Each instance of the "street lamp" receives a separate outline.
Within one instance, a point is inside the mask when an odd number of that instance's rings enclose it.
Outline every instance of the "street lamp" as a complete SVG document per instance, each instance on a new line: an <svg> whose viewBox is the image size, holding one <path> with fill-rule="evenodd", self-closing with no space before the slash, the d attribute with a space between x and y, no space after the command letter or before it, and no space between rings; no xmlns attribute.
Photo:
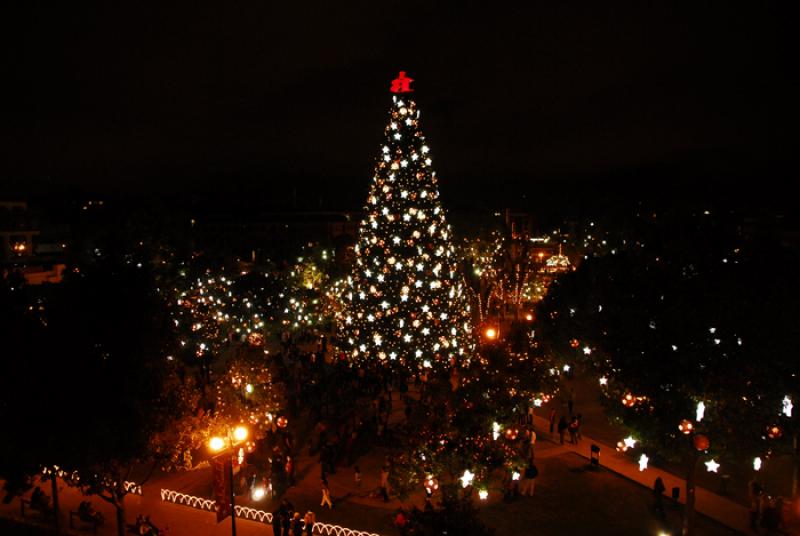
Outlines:
<svg viewBox="0 0 800 536"><path fill-rule="evenodd" d="M236 517L235 508L233 470L233 460L235 453L234 447L238 444L246 440L248 436L248 430L245 426L239 425L232 429L228 427L227 435L227 439L215 436L210 439L209 443L209 447L212 452L222 452L226 447L226 443L230 448L230 454L231 458L229 466L230 492L231 526L232 530L232 536L236 536L236 528L235 519Z"/></svg>

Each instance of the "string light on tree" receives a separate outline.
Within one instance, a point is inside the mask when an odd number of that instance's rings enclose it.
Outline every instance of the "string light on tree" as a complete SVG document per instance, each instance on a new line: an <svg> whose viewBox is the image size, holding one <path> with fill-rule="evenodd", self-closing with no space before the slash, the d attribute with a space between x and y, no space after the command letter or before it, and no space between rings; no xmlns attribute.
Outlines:
<svg viewBox="0 0 800 536"><path fill-rule="evenodd" d="M429 149L419 127L419 110L410 96L412 79L403 72L392 83L393 105L380 149L356 246L356 265L348 281L349 291L345 293L345 315L351 320L342 324L347 334L345 348L353 359L377 361L388 346L395 354L394 362L414 370L429 362L432 368L450 366L451 361L468 358L472 352L469 307L457 267L457 256L451 241L452 234L440 202L436 172L430 166ZM413 335L397 327L413 326Z"/></svg>

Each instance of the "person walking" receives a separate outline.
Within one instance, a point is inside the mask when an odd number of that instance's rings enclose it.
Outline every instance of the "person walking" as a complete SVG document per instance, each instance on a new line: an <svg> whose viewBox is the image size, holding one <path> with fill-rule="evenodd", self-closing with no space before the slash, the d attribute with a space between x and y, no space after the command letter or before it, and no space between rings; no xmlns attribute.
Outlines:
<svg viewBox="0 0 800 536"><path fill-rule="evenodd" d="M322 481L321 492L322 490L322 500L320 505L321 507L327 504L330 509L333 509L333 504L330 497L330 491L327 480L323 478Z"/></svg>
<svg viewBox="0 0 800 536"><path fill-rule="evenodd" d="M563 445L564 443L564 438L568 425L565 416L562 415L559 420L557 429L560 437L560 444Z"/></svg>

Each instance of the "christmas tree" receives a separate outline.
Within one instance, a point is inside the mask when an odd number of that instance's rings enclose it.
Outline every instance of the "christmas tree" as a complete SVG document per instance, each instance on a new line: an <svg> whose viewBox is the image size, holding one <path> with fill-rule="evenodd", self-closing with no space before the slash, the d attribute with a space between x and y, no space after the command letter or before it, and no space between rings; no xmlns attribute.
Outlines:
<svg viewBox="0 0 800 536"><path fill-rule="evenodd" d="M345 309L342 315L346 347L354 360L378 360L411 368L443 368L468 357L472 349L469 307L466 301L452 241L452 232L442 207L430 150L420 129L417 105L410 97L410 79L402 72L392 85L393 103L368 196L355 250L356 261L345 292Z"/></svg>

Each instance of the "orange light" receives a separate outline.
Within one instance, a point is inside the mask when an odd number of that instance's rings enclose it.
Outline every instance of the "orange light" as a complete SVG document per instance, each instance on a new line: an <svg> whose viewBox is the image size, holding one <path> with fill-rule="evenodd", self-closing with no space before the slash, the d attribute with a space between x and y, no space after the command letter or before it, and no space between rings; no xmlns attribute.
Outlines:
<svg viewBox="0 0 800 536"><path fill-rule="evenodd" d="M690 421L685 419L681 421L679 425L679 429L682 433L687 435L691 433L693 429L693 423Z"/></svg>
<svg viewBox="0 0 800 536"><path fill-rule="evenodd" d="M527 321L532 321L533 319L533 315L531 313L527 313L525 317Z"/></svg>
<svg viewBox="0 0 800 536"><path fill-rule="evenodd" d="M494 340L497 336L497 332L495 328L490 327L486 329L484 333L487 339Z"/></svg>

